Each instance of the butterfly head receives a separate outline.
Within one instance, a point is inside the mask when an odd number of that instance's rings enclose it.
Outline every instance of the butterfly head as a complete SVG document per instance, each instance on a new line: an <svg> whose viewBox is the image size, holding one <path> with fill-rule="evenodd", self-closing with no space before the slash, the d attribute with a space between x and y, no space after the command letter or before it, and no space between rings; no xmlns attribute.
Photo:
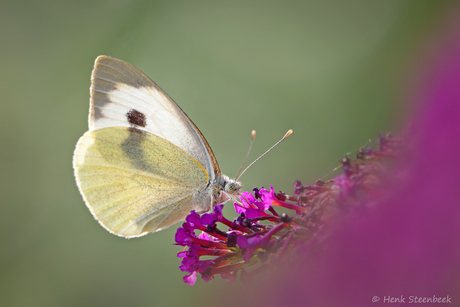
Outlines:
<svg viewBox="0 0 460 307"><path fill-rule="evenodd" d="M216 204L221 204L231 199L238 201L238 197L243 186L240 182L229 178L228 176L222 174L218 174L213 184L212 183L213 197L214 201L213 202L213 206L218 205Z"/></svg>
<svg viewBox="0 0 460 307"><path fill-rule="evenodd" d="M225 193L234 199L239 195L240 191L242 188L242 184L238 181L229 179L225 184L224 189L224 193Z"/></svg>

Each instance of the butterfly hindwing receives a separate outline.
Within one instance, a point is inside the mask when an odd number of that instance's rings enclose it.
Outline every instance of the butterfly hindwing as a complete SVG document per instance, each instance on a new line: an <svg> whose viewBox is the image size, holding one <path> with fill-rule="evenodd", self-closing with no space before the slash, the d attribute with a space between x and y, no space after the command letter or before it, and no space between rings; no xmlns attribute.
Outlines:
<svg viewBox="0 0 460 307"><path fill-rule="evenodd" d="M77 145L74 156L74 167L78 185L87 205L92 213L106 229L115 234L126 237L134 237L163 229L183 219L194 208L192 198L195 193L204 189L209 181L207 173L203 166L182 149L158 136L133 127L109 127L86 132L80 139Z"/></svg>

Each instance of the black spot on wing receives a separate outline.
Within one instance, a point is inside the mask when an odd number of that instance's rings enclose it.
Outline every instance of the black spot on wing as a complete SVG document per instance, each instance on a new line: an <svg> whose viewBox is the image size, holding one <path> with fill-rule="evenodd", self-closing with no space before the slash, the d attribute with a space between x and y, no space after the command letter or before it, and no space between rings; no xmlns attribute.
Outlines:
<svg viewBox="0 0 460 307"><path fill-rule="evenodd" d="M130 124L138 126L145 127L146 125L146 118L144 114L134 109L132 109L125 115L127 115L127 119Z"/></svg>

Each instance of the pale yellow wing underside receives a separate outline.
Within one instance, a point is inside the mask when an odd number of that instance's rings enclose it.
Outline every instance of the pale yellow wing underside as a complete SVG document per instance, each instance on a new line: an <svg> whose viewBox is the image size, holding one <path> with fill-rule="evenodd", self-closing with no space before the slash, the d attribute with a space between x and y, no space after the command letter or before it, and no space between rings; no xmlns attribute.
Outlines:
<svg viewBox="0 0 460 307"><path fill-rule="evenodd" d="M181 149L162 138L136 128L120 127L111 127L86 132L80 139L75 151L73 164L78 185L86 204L96 219L108 230L117 235L125 237L135 237L161 230L170 226L185 218L193 208L192 198L195 193L204 189L208 182L208 175L203 166Z"/></svg>

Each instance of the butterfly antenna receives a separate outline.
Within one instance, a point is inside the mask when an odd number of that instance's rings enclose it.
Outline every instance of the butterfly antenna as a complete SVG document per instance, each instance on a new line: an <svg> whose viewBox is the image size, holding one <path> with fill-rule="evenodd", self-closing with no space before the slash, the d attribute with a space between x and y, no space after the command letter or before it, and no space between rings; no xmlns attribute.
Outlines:
<svg viewBox="0 0 460 307"><path fill-rule="evenodd" d="M255 139L256 133L256 131L254 130L252 130L252 138L248 152L236 176L236 178L239 178L239 175L242 169L248 158L250 153Z"/></svg>
<svg viewBox="0 0 460 307"><path fill-rule="evenodd" d="M241 173L235 180L239 180L240 177L254 164L260 159L264 156L279 144L283 141L290 135L293 133L292 129L291 129L276 143L271 147L264 153L255 160L242 172ZM252 144L251 145L252 147Z"/></svg>

